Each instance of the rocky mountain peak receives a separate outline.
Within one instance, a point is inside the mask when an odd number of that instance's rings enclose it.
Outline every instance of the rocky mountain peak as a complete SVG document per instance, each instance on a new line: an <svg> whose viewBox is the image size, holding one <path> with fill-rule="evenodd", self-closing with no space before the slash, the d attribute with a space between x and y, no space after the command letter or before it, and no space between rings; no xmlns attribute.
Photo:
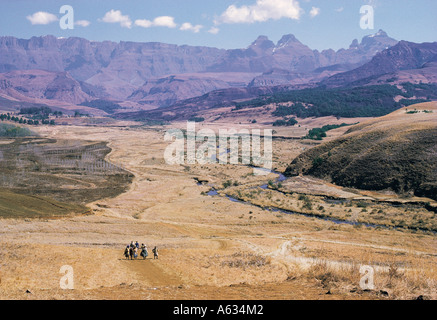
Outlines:
<svg viewBox="0 0 437 320"><path fill-rule="evenodd" d="M359 47L359 43L357 39L354 39L349 47L349 49L355 49Z"/></svg>
<svg viewBox="0 0 437 320"><path fill-rule="evenodd" d="M255 47L263 49L267 49L275 47L274 43L270 40L269 39L267 36L261 35L251 44L251 47Z"/></svg>
<svg viewBox="0 0 437 320"><path fill-rule="evenodd" d="M300 43L300 41L292 34L286 34L288 35L284 35L278 42L276 46L278 48L280 48L288 46L291 44L296 43Z"/></svg>
<svg viewBox="0 0 437 320"><path fill-rule="evenodd" d="M387 44L387 46L392 46L396 44L397 42L398 41L388 36L388 34L384 31L380 29L377 33L363 37L361 44L361 46L365 46L366 47L378 44Z"/></svg>

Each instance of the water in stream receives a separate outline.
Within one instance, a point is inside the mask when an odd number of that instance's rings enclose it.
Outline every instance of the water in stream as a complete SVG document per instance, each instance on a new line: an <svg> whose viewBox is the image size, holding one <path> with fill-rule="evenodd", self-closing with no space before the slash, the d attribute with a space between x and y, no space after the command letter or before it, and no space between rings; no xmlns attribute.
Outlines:
<svg viewBox="0 0 437 320"><path fill-rule="evenodd" d="M226 194L226 198L230 201L254 206L273 212L279 212L279 213L299 215L323 220L332 222L336 224L344 224L356 226L363 226L375 228L394 229L399 229L394 227L389 227L384 225L370 224L360 222L345 220L341 220L329 217L292 211L275 207L264 207L250 202L237 199ZM270 172L278 175L278 178L275 179L276 183L284 181L287 179L282 173L274 171L269 170ZM217 190L213 188L207 194L210 196L220 196ZM258 187L264 189L268 189L268 184L264 184ZM268 169L258 168L257 169L266 170ZM341 199L337 201L342 201ZM432 231L433 233L437 232Z"/></svg>

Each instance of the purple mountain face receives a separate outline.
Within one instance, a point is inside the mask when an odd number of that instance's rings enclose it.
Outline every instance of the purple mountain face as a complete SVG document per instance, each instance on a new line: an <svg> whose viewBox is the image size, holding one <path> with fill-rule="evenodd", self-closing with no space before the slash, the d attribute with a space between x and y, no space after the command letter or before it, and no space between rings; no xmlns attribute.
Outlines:
<svg viewBox="0 0 437 320"><path fill-rule="evenodd" d="M392 76L401 71L405 74L410 70L412 75L420 69L432 76L437 58L437 42L418 44L404 41L400 41L398 44L384 51L379 53L369 62L356 69L330 77L321 83L325 85L330 86L341 86L353 84L365 84L381 76L386 75ZM409 80L414 82L414 76Z"/></svg>
<svg viewBox="0 0 437 320"><path fill-rule="evenodd" d="M331 49L320 52L316 50L312 50L307 46L303 44L293 35L285 35L280 39L276 45L265 36L261 36L246 49L228 50L219 62L208 68L211 71L235 71L246 72L250 71L255 72L269 72L274 69L279 69L291 72L304 73L309 73L318 68L336 65L347 65L351 66L349 70L357 66L368 62L375 54L396 44L397 41L389 37L385 32L380 30L378 33L363 38L361 44L355 39L349 49L341 49L337 52Z"/></svg>
<svg viewBox="0 0 437 320"><path fill-rule="evenodd" d="M188 75L170 76L165 78L148 80L145 84L135 91L128 98L127 100L139 102L143 104L166 106L170 106L178 101L202 95L207 92L213 91L218 89L229 88L230 86L227 82L217 79L205 77L201 77L199 73L199 76L194 75L192 76Z"/></svg>
<svg viewBox="0 0 437 320"><path fill-rule="evenodd" d="M216 90L200 96L178 102L168 107L150 111L120 115L120 118L140 118L173 120L178 119L188 119L194 114L201 115L206 110L221 107L230 107L235 106L235 102L252 99L262 95L270 94L299 89L324 86L329 87L348 87L387 84L418 83L437 83L437 42L419 44L402 41L396 45L379 53L369 62L351 71L341 72L342 66L336 65L317 69L311 73L297 73L281 69L275 69L254 78L247 88L235 88ZM338 74L316 83L316 74L333 72Z"/></svg>
<svg viewBox="0 0 437 320"><path fill-rule="evenodd" d="M26 70L22 71L13 71L0 74L0 91L15 99L22 100L29 98L55 100L66 102L73 104L78 104L84 101L92 99L92 97L83 91L80 83L74 79L66 72L52 72L40 70Z"/></svg>
<svg viewBox="0 0 437 320"><path fill-rule="evenodd" d="M32 81L20 82L21 94L31 97L60 100L77 104L92 99L102 99L124 101L128 100L150 106L166 106L176 101L207 93L212 90L235 87L287 84L291 85L320 80L340 72L350 70L367 62L377 53L398 43L381 31L374 35L363 38L360 44L355 40L349 49L316 51L303 44L292 35L285 35L275 44L265 36L261 36L245 49L226 50L199 46L182 46L160 43L112 42L106 41L102 42L90 41L80 38L33 37L27 40L10 37L0 37L0 73L5 73L4 80L8 80L14 86L18 76L13 72L26 71L30 77L34 69L53 73L54 78L64 79L53 84L47 84L47 76L41 78L41 84L36 84L41 76L37 71ZM42 93L44 85L49 87Z"/></svg>
<svg viewBox="0 0 437 320"><path fill-rule="evenodd" d="M229 70L249 70L255 65L262 74L253 79L249 86L298 85L306 83L316 83L335 74L351 70L356 68L371 60L375 54L395 45L397 41L389 37L384 31L380 30L377 34L364 37L360 44L357 39L353 41L349 49L341 49L337 52L331 49L320 52L316 50L312 50L308 47L300 42L292 35L286 35L275 45L265 37L260 37L247 50L238 50L230 51L223 61L214 67ZM253 57L251 61L247 61L241 57L249 55L247 52L251 52ZM255 48L262 47L264 50L257 49L263 55L254 56ZM236 58L234 52L239 52L240 56ZM258 63L254 65L254 61L258 61Z"/></svg>

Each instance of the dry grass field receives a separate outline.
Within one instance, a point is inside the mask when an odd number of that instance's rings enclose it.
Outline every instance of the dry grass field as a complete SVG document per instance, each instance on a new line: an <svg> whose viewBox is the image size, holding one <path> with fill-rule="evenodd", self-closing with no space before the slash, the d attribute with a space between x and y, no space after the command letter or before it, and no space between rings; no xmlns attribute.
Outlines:
<svg viewBox="0 0 437 320"><path fill-rule="evenodd" d="M180 299L185 300L210 299L415 299L420 296L426 299L437 299L437 239L434 233L400 227L392 228L401 219L406 224L421 219L424 227L435 224L435 214L419 206L407 205L395 207L385 202L370 201L364 206L361 202L370 196L355 190L345 190L318 180L310 181L286 180L278 187L278 174L255 176L252 168L240 165L167 165L162 157L169 142L164 141L165 127L117 126L109 124L104 127L78 126L39 127L38 132L42 138L97 143L107 142L111 150L104 160L131 173L134 179L125 192L88 203L89 213L85 215L73 208L67 216L54 218L47 217L29 218L8 217L0 220L0 299ZM289 139L273 139L273 168L282 173L294 157L320 142ZM149 259L125 260L122 251L132 240L149 246ZM374 268L374 290L363 290L360 285L362 264ZM62 290L60 268L65 265L72 266L74 273L74 290ZM282 129L281 136L302 136L298 128ZM328 132L328 139L332 139L347 131L347 127ZM150 250L156 245L159 249L159 259L154 260ZM351 223L359 221L387 226L377 227ZM227 127L226 123L205 124L211 128ZM302 214L287 214L274 208L288 209ZM344 200L327 202L333 195ZM212 188L217 190L218 195L207 195ZM231 200L226 195L241 199L247 202ZM328 216L342 221L329 221Z"/></svg>

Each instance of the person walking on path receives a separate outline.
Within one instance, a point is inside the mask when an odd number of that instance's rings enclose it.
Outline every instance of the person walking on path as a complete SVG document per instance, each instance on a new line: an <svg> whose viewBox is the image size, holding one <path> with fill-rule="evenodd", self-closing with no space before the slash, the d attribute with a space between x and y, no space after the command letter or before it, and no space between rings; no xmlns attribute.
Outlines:
<svg viewBox="0 0 437 320"><path fill-rule="evenodd" d="M158 250L156 246L155 246L152 251L154 255L154 259L158 259Z"/></svg>
<svg viewBox="0 0 437 320"><path fill-rule="evenodd" d="M146 259L148 255L147 248L143 243L141 247L141 251L140 255L144 258L142 259Z"/></svg>
<svg viewBox="0 0 437 320"><path fill-rule="evenodd" d="M133 260L134 252L134 247L131 246L129 249L129 251L130 259Z"/></svg>

